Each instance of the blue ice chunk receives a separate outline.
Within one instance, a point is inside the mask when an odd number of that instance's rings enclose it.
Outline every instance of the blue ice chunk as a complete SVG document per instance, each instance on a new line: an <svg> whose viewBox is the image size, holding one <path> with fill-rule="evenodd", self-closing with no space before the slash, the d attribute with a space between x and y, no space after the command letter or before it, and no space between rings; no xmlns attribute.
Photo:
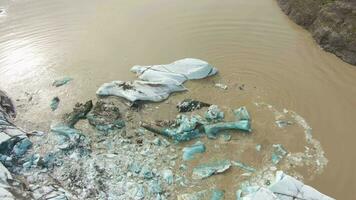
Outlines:
<svg viewBox="0 0 356 200"><path fill-rule="evenodd" d="M210 200L223 200L224 198L224 191L219 189L213 189L212 192Z"/></svg>
<svg viewBox="0 0 356 200"><path fill-rule="evenodd" d="M162 176L166 183L170 185L172 184L174 180L173 179L173 172L171 170L167 169L166 169L162 171Z"/></svg>
<svg viewBox="0 0 356 200"><path fill-rule="evenodd" d="M271 158L272 162L272 163L276 165L277 164L286 156L288 152L287 151L283 146L284 145L278 144L273 144L273 150Z"/></svg>
<svg viewBox="0 0 356 200"><path fill-rule="evenodd" d="M201 134L199 130L192 130L188 132L185 132L179 133L174 130L170 129L165 129L162 135L169 137L178 142L185 141L189 141L193 139L198 138Z"/></svg>
<svg viewBox="0 0 356 200"><path fill-rule="evenodd" d="M280 128L284 128L289 125L292 125L293 123L294 122L283 120L276 120L275 122L278 127Z"/></svg>
<svg viewBox="0 0 356 200"><path fill-rule="evenodd" d="M204 153L206 151L206 147L205 146L202 142L199 141L197 142L193 145L192 146L183 148L183 160L187 161L188 160L192 160L194 158L195 154L200 153Z"/></svg>
<svg viewBox="0 0 356 200"><path fill-rule="evenodd" d="M255 193L260 187L258 186L253 186L248 183L244 182L240 185L240 187L236 192L236 200L245 200L245 198L243 196L247 194Z"/></svg>
<svg viewBox="0 0 356 200"><path fill-rule="evenodd" d="M242 106L244 107L241 107L237 109L234 110L235 118L236 116L237 121L244 120L250 120L250 116L246 108L247 107Z"/></svg>
<svg viewBox="0 0 356 200"><path fill-rule="evenodd" d="M160 146L162 142L161 141L159 138L156 138L151 142L157 146Z"/></svg>
<svg viewBox="0 0 356 200"><path fill-rule="evenodd" d="M224 112L221 111L217 105L211 105L208 109L208 110L205 114L205 118L209 121L220 121L224 119Z"/></svg>
<svg viewBox="0 0 356 200"><path fill-rule="evenodd" d="M72 78L68 77L64 77L64 78L56 80L52 83L53 86L58 87L62 86L68 83L73 80Z"/></svg>
<svg viewBox="0 0 356 200"><path fill-rule="evenodd" d="M227 170L231 167L231 164L229 160L221 160L219 161L212 162L210 163L202 164L198 166L193 169L193 179L202 179L207 178L215 174L221 173Z"/></svg>
<svg viewBox="0 0 356 200"><path fill-rule="evenodd" d="M133 163L129 164L128 169L130 171L137 174L140 173L140 172L142 168L142 167L139 163L135 162L131 162Z"/></svg>
<svg viewBox="0 0 356 200"><path fill-rule="evenodd" d="M140 173L143 178L147 180L152 179L154 176L154 174L151 169L146 166L142 167L142 168Z"/></svg>
<svg viewBox="0 0 356 200"><path fill-rule="evenodd" d="M0 162L5 166L9 168L9 167L13 167L13 158L9 156L1 154L0 155Z"/></svg>
<svg viewBox="0 0 356 200"><path fill-rule="evenodd" d="M205 123L201 118L200 116L195 115L190 118L185 115L178 115L177 118L176 123L178 124L178 128L171 128L165 129L162 133L162 135L169 137L178 142L184 141L188 141L198 137L202 134L201 133L198 127L204 123Z"/></svg>
<svg viewBox="0 0 356 200"><path fill-rule="evenodd" d="M188 167L186 166L188 165L182 164L181 164L179 168L181 171L186 171Z"/></svg>
<svg viewBox="0 0 356 200"><path fill-rule="evenodd" d="M167 140L164 138L161 140L161 144L165 147L167 147L171 145L171 143Z"/></svg>
<svg viewBox="0 0 356 200"><path fill-rule="evenodd" d="M225 134L222 135L222 139L226 142L230 141L232 137L230 134L225 133Z"/></svg>
<svg viewBox="0 0 356 200"><path fill-rule="evenodd" d="M246 120L240 120L242 121L232 122L223 122L212 124L210 124L204 125L204 129L206 134L209 136L207 137L216 137L219 132L227 130L238 130L250 132L251 130L250 121Z"/></svg>
<svg viewBox="0 0 356 200"><path fill-rule="evenodd" d="M43 155L42 161L43 159L43 164L42 162L43 167L47 168L51 168L50 169L54 167L55 166L59 166L61 165L63 161L57 159L56 154L57 153L50 152L48 153L44 156Z"/></svg>
<svg viewBox="0 0 356 200"><path fill-rule="evenodd" d="M156 180L153 180L149 182L149 191L154 194L161 194L163 191L160 181Z"/></svg>
<svg viewBox="0 0 356 200"><path fill-rule="evenodd" d="M23 166L25 169L29 169L33 166L35 167L37 166L40 159L40 155L38 154L34 154L29 157L25 159L25 164L24 162Z"/></svg>
<svg viewBox="0 0 356 200"><path fill-rule="evenodd" d="M51 131L56 134L56 135L58 139L58 148L62 150L72 150L76 148L82 148L84 151L84 147L88 146L89 142L88 140L78 129L72 128L66 125L60 124L55 125L51 126ZM88 153L83 151L82 153Z"/></svg>
<svg viewBox="0 0 356 200"><path fill-rule="evenodd" d="M232 161L231 163L235 166L236 166L248 172L251 172L252 173L256 171L256 169L246 164L241 162L242 161Z"/></svg>
<svg viewBox="0 0 356 200"><path fill-rule="evenodd" d="M15 156L20 157L24 155L27 151L29 149L32 147L32 142L26 137L24 138L18 142L17 142L13 148L13 152Z"/></svg>
<svg viewBox="0 0 356 200"><path fill-rule="evenodd" d="M236 192L236 200L242 200L242 190L240 189L239 188Z"/></svg>
<svg viewBox="0 0 356 200"><path fill-rule="evenodd" d="M143 185L140 185L137 187L136 194L135 196L139 199L144 199L145 195L145 190Z"/></svg>

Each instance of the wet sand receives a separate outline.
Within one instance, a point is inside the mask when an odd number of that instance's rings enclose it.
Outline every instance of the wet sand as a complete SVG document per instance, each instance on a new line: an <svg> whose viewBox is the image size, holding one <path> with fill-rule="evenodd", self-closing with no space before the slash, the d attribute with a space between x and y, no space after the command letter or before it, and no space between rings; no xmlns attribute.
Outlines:
<svg viewBox="0 0 356 200"><path fill-rule="evenodd" d="M18 121L26 127L47 127L53 119L57 119L64 113L70 111L75 103L95 97L95 92L102 83L114 80L131 80L135 76L128 71L135 64L145 65L167 63L186 57L196 57L207 61L219 69L219 75L206 80L190 82L186 84L190 92L173 95L168 101L174 103L186 97L190 97L220 105L226 108L234 108L242 105L252 105L252 102L267 102L280 109L286 108L297 112L307 120L313 129L314 137L320 141L329 161L327 167L323 173L306 182L320 191L337 199L351 199L355 196L356 180L356 157L354 153L356 106L356 68L343 62L335 56L320 49L308 33L289 20L280 10L275 1L271 0L206 1L202 2L154 0L148 3L127 1L57 1L30 0L26 1L0 1L0 8L5 9L0 14L0 87L17 100L17 105L25 105L26 92L34 94L31 102L20 108ZM159 104L160 110L152 113L151 118L174 118L177 113L167 104ZM75 79L69 85L56 89L51 86L53 80L65 76L69 76ZM62 101L57 112L50 112L49 103L54 96L59 96ZM226 83L230 88L224 91L214 87L214 83ZM250 106L253 118L264 119L263 115ZM286 146L292 149L295 142L292 137L287 137ZM267 136L274 129L266 128L262 136ZM263 127L263 123L256 127L259 131ZM228 185L230 181L222 181L223 185Z"/></svg>

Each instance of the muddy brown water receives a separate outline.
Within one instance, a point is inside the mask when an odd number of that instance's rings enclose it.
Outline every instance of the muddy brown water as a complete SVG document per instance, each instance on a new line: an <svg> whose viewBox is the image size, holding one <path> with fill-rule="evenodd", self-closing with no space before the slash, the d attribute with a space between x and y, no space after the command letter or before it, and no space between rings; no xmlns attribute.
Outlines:
<svg viewBox="0 0 356 200"><path fill-rule="evenodd" d="M267 102L280 109L287 108L295 111L305 118L313 128L314 137L321 142L329 162L323 173L306 182L326 194L338 199L356 199L356 156L355 152L356 132L356 67L346 64L336 57L320 49L307 32L293 23L282 13L274 0L244 0L166 1L162 0L140 1L100 1L36 0L14 1L0 0L0 87L8 92L19 103L19 121L39 127L48 125L52 119L57 118L71 109L75 102L95 98L95 92L102 83L114 80L131 80L135 76L129 72L130 67L136 64L157 64L168 63L181 58L192 57L203 59L216 66L220 71L219 75L206 80L190 82L186 84L190 92L173 95L168 101L174 102L186 97L195 98L217 104L227 108L242 105L252 105L252 102ZM166 104L156 104L162 108L152 117L172 118L177 114ZM54 89L51 85L53 80L67 75L74 78L73 82L66 86ZM49 101L54 96L59 96L62 101L58 111L52 113L49 108ZM218 81L228 85L229 89L225 91L213 87ZM229 185L232 181L219 177L219 185ZM22 102L28 97L25 92L33 94L32 101L26 104ZM290 139L286 145L294 146L295 140ZM252 109L252 114L259 114ZM244 84L244 90L239 89ZM255 118L263 119L260 115Z"/></svg>

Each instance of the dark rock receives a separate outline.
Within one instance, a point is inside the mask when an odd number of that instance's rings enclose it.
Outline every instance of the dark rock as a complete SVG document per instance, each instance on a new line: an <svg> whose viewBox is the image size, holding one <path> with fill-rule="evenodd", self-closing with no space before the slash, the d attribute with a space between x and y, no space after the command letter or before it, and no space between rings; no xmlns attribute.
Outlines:
<svg viewBox="0 0 356 200"><path fill-rule="evenodd" d="M93 105L92 100L90 100L85 103L86 104L78 103L76 104L72 112L65 115L64 118L64 124L68 125L70 127L74 127L75 124L81 119L85 119L86 115L90 112L93 107Z"/></svg>
<svg viewBox="0 0 356 200"><path fill-rule="evenodd" d="M356 1L352 0L277 0L282 9L291 19L311 32L315 40L319 43L321 47L339 57L346 62L356 65Z"/></svg>
<svg viewBox="0 0 356 200"><path fill-rule="evenodd" d="M122 120L119 107L115 106L115 104L111 102L106 102L99 100L95 105L92 111L87 116L88 122L98 130L106 132L116 129L124 128L125 124L126 123Z"/></svg>
<svg viewBox="0 0 356 200"><path fill-rule="evenodd" d="M176 106L179 112L190 112L199 109L203 107L208 107L212 104L205 103L200 101L189 99L185 99Z"/></svg>
<svg viewBox="0 0 356 200"><path fill-rule="evenodd" d="M7 140L0 143L0 154L6 155L10 155L15 145L20 142L20 141L24 139L25 138L18 136L14 136L16 137L12 137Z"/></svg>
<svg viewBox="0 0 356 200"><path fill-rule="evenodd" d="M0 112L4 112L9 116L13 118L17 117L16 116L15 106L14 105L12 101L7 95L4 91L0 90Z"/></svg>
<svg viewBox="0 0 356 200"><path fill-rule="evenodd" d="M60 101L59 97L54 97L51 101L50 106L52 111L55 111L58 107Z"/></svg>

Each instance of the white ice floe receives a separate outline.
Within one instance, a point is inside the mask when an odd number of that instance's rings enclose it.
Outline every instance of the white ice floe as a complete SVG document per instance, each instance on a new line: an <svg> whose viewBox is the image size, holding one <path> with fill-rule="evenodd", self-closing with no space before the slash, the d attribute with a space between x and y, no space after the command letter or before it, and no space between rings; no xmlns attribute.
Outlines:
<svg viewBox="0 0 356 200"><path fill-rule="evenodd" d="M187 80L200 79L214 75L219 71L217 69L208 63L202 60L191 58L181 59L170 64L146 66L141 66L137 65L132 67L131 71L137 74L140 81L132 81L128 82L120 81L114 81L110 83L104 83L97 91L98 96L115 96L122 97L133 102L138 100L159 102L169 97L170 93L187 90L182 84Z"/></svg>
<svg viewBox="0 0 356 200"><path fill-rule="evenodd" d="M321 193L315 189L290 176L286 174L281 171L277 171L276 178L275 182L270 185L272 186L266 187L261 187L253 189L247 189L250 193L243 197L237 197L237 199L246 200L333 200L333 198L327 196ZM238 194L242 194L239 191Z"/></svg>

